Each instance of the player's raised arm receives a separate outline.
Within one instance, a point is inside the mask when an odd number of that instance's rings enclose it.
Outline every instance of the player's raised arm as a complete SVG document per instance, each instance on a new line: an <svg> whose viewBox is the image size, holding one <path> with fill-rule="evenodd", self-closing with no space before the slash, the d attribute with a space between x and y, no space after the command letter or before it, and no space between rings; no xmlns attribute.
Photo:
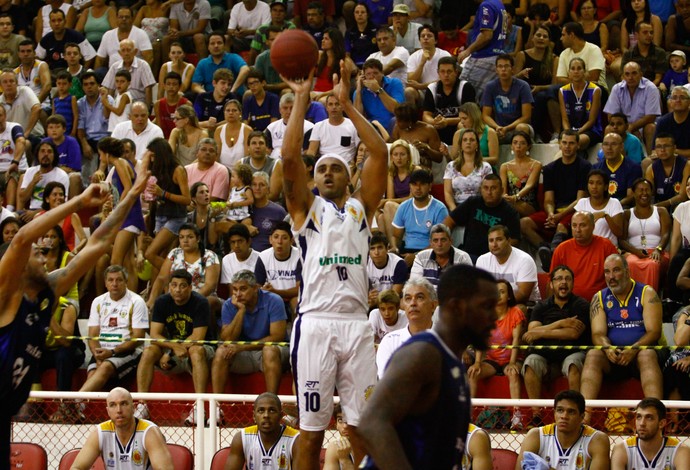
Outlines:
<svg viewBox="0 0 690 470"><path fill-rule="evenodd" d="M346 61L340 60L340 77L346 77L340 81L337 76L333 76L334 88L334 93L340 101L345 112L354 125L361 140L365 145L370 154L369 158L365 161L361 175L361 186L355 196L363 203L370 223L385 191L387 183L388 149L384 140L374 127L356 108L353 103L350 88L350 81L351 71Z"/></svg>
<svg viewBox="0 0 690 470"><path fill-rule="evenodd" d="M129 192L117 205L113 211L90 237L86 245L66 267L53 272L47 277L56 295L62 295L84 274L95 264L99 257L103 255L112 244L120 227L133 205L145 188L150 173L145 167L139 173ZM97 194L101 186L93 184L81 196L92 194L91 201Z"/></svg>
<svg viewBox="0 0 690 470"><path fill-rule="evenodd" d="M308 78L301 80L294 80L281 76L295 94L295 99L292 111L288 121L281 149L283 170L283 191L288 211L295 227L301 226L315 197L307 187L306 167L302 159L302 147L304 135L304 121L309 104L314 71L312 70Z"/></svg>

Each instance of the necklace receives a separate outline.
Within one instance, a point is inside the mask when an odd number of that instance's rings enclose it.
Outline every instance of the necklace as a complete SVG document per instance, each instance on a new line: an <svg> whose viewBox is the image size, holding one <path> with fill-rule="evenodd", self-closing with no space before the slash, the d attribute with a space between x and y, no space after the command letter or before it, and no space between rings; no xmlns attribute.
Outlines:
<svg viewBox="0 0 690 470"><path fill-rule="evenodd" d="M641 245L644 250L647 246L646 231L646 225L649 218L649 217L643 219L641 218L636 214L634 215L636 215L641 232L640 241Z"/></svg>
<svg viewBox="0 0 690 470"><path fill-rule="evenodd" d="M673 160L673 165L670 174L664 178L664 184L667 184L672 183L672 180L675 170L676 159L674 155Z"/></svg>

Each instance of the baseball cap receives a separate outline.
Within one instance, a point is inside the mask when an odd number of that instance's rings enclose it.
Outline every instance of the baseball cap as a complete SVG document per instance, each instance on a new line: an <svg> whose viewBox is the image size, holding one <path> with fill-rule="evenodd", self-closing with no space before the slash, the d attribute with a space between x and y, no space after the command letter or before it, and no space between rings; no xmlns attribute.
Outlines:
<svg viewBox="0 0 690 470"><path fill-rule="evenodd" d="M685 62L686 64L686 56L684 52L680 50L675 50L670 54L669 58L671 56L677 56L682 58L684 64Z"/></svg>
<svg viewBox="0 0 690 470"><path fill-rule="evenodd" d="M287 10L287 0L272 0L269 4L270 7L272 7L275 5L280 5L284 6Z"/></svg>
<svg viewBox="0 0 690 470"><path fill-rule="evenodd" d="M392 14L396 14L396 13L405 15L409 16L409 8L407 5L403 4L396 4L391 13Z"/></svg>

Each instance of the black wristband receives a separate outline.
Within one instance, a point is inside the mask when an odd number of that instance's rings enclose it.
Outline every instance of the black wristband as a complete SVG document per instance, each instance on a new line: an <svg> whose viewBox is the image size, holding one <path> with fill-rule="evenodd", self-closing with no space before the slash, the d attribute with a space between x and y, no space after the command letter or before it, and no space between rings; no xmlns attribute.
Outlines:
<svg viewBox="0 0 690 470"><path fill-rule="evenodd" d="M12 159L11 164L19 165L20 162L17 160L13 160Z"/></svg>

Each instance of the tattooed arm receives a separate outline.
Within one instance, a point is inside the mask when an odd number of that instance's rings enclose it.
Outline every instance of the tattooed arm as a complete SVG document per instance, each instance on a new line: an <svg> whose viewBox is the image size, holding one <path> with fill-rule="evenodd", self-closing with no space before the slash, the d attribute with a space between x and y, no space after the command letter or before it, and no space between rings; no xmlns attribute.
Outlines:
<svg viewBox="0 0 690 470"><path fill-rule="evenodd" d="M597 346L610 346L611 344L607 335L608 329L605 312L604 312L599 293L596 293L592 300L590 307L590 319L593 344ZM606 349L604 351L609 361L615 364L618 360L618 350Z"/></svg>
<svg viewBox="0 0 690 470"><path fill-rule="evenodd" d="M92 235L86 245L66 267L52 272L48 278L52 288L57 296L63 295L79 278L85 274L110 247L122 223L133 205L145 188L149 173L146 168L140 171L136 180L124 199L119 202L115 209ZM90 187L87 191L92 190Z"/></svg>

